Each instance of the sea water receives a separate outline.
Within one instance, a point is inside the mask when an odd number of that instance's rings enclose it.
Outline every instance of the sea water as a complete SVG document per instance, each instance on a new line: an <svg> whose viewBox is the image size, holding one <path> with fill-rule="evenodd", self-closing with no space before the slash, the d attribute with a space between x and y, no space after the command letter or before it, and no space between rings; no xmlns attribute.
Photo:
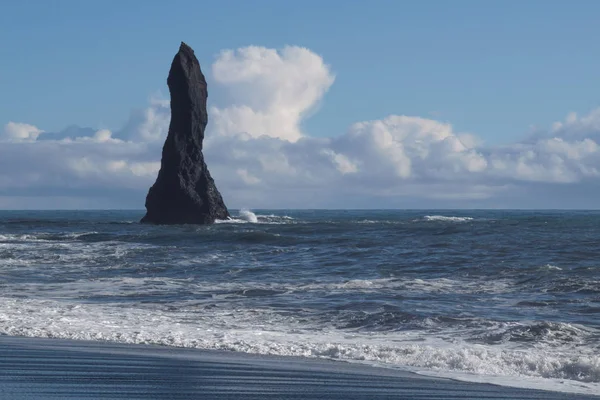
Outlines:
<svg viewBox="0 0 600 400"><path fill-rule="evenodd" d="M155 226L138 224L144 211L0 211L0 335L67 338L228 350L253 353L326 358L415 371L420 373L483 382L600 395L600 212L578 211L410 211L234 210L234 218L209 226Z"/></svg>

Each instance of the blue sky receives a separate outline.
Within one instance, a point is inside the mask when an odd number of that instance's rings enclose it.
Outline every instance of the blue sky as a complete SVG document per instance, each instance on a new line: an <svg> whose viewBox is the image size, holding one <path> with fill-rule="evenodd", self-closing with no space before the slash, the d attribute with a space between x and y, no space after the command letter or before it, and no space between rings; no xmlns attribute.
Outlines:
<svg viewBox="0 0 600 400"><path fill-rule="evenodd" d="M336 81L322 103L321 111L305 122L307 132L324 137L344 130L353 121L381 118L392 113L435 117L452 123L458 130L476 133L490 143L504 143L527 133L534 126L545 128L571 111L586 112L600 104L600 53L595 50L600 32L600 3L593 1L398 1L306 1L298 2L266 1L42 1L3 2L0 6L0 45L3 53L0 106L0 121L23 120L48 130L59 130L71 124L116 129L124 123L131 108L144 107L148 96L160 90L167 95L165 77L173 50L182 39L194 47L202 65L211 63L220 50L251 45L279 48L287 44L306 47L321 55L336 74Z"/></svg>
<svg viewBox="0 0 600 400"><path fill-rule="evenodd" d="M223 50L258 46L281 51L286 45L303 47L321 58L328 76L318 75L306 85L314 85L324 93L315 96L297 122L303 137L328 139L339 144L352 125L362 121L384 120L391 115L416 117L452 125L452 135L473 134L488 169L499 164L507 176L509 158L517 165L522 155L502 153L505 146L520 147L534 133L564 139L566 132L553 132L555 121L564 121L568 114L576 111L582 120L571 120L580 136L576 140L593 139L595 123L584 119L600 106L600 53L598 49L600 2L594 1L370 1L170 1L28 1L0 3L0 47L3 61L0 71L0 129L10 123L26 124L47 133L40 140L71 125L110 130L114 138L124 138L126 127L141 123L134 114L146 111L151 97L168 98L166 80L169 64L181 40L193 46L209 81L209 102L223 111L249 97L231 77L216 78L210 69L219 61ZM593 175L593 164L578 165L557 175L553 155L535 153L545 161L525 166L527 179L546 185L561 184L584 185ZM346 175L361 172L370 162L334 144L323 150ZM509 200L499 200L487 191L459 204L497 207L536 204L532 197L514 191ZM25 196L33 207L45 191L33 182L29 188L0 187L0 197ZM87 188L78 193L83 197L71 204L120 206L114 196L105 203L92 196L98 188ZM260 173L241 163L235 171L249 182L268 181ZM147 178L139 186L123 184L133 200L121 204L133 207L142 198ZM417 193L413 204L378 199L380 205L401 206L421 203ZM429 176L424 172L407 174L396 171L403 180ZM249 206L264 205L261 199L245 192ZM550 168L552 179L540 171L537 164ZM6 180L15 179L6 168L0 172ZM573 161L572 152L565 150L565 162ZM497 185L517 185L521 183L503 181ZM488 179L469 183L471 189ZM284 197L277 204L264 204L286 206ZM154 104L158 116L163 108ZM15 203L5 199L5 208ZM238 131L246 130L238 120ZM344 156L350 164L339 164ZM472 164L469 171L480 173ZM361 204L370 203L368 195ZM278 154L284 150L272 148Z"/></svg>

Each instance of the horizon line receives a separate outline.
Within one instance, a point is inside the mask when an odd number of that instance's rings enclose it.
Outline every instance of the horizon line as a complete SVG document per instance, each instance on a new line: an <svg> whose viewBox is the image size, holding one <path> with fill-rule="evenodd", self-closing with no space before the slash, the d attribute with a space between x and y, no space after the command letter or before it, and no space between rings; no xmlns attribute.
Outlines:
<svg viewBox="0 0 600 400"><path fill-rule="evenodd" d="M243 210L254 211L264 210L275 211L287 211L291 210L300 211L600 211L600 208L280 208L243 207L239 208L230 208L229 210L239 211ZM14 209L10 208L4 209L0 208L0 212L9 211L134 211L145 212L145 209L137 208L47 208L49 209L37 208Z"/></svg>

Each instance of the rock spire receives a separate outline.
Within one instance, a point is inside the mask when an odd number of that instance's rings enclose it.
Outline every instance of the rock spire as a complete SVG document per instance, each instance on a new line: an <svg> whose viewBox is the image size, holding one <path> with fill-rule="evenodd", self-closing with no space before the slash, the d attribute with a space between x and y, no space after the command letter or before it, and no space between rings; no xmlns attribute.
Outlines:
<svg viewBox="0 0 600 400"><path fill-rule="evenodd" d="M149 190L145 204L147 212L140 222L158 224L211 224L217 219L225 219L229 217L229 213L208 169L202 152L205 129L207 122L207 84L193 49L183 42L173 60L167 81L171 98L171 119L168 133L162 152L161 167L155 183Z"/></svg>

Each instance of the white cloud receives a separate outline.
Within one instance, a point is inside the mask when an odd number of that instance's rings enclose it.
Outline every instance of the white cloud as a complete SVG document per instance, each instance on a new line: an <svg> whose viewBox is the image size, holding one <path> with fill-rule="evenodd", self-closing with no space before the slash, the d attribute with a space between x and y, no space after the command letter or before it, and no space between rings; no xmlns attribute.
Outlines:
<svg viewBox="0 0 600 400"><path fill-rule="evenodd" d="M339 154L329 149L324 149L321 154L328 156L335 165L338 171L344 174L354 173L358 172L358 168L357 164L349 160L348 157L342 154Z"/></svg>
<svg viewBox="0 0 600 400"><path fill-rule="evenodd" d="M147 190L147 182L155 178L160 163L155 159L155 155L150 155L146 143L127 142L113 138L111 131L100 130L89 136L67 137L59 139L39 139L33 142L19 141L4 142L0 147L0 195L21 196L25 194L37 193L41 205L47 195L73 191L76 196L87 197L98 196L99 192L105 191L115 194L120 190L133 190L142 191Z"/></svg>
<svg viewBox="0 0 600 400"><path fill-rule="evenodd" d="M157 95L150 98L150 104L147 108L139 110L134 110L131 114L129 119L125 126L121 131L117 132L118 136L129 140L141 142L149 142L164 141L170 120L170 104L169 100L164 99Z"/></svg>
<svg viewBox="0 0 600 400"><path fill-rule="evenodd" d="M164 139L170 119L170 105L168 100L156 98L152 98L150 107L144 110L141 122L135 129L135 133L140 140L150 141Z"/></svg>
<svg viewBox="0 0 600 400"><path fill-rule="evenodd" d="M294 141L303 136L299 126L301 119L316 106L335 79L321 57L305 48L288 46L279 51L262 47L252 46L235 50L226 50L221 53L214 64L212 70L216 82L226 87L234 100L234 104L225 108L211 107L213 130L219 135L230 135L244 132L254 137L262 135Z"/></svg>
<svg viewBox="0 0 600 400"><path fill-rule="evenodd" d="M38 137L43 131L34 126L29 124L23 123L8 122L5 126L2 135L0 135L0 141L19 142L24 142L35 141Z"/></svg>
<svg viewBox="0 0 600 400"><path fill-rule="evenodd" d="M545 132L508 146L486 147L476 135L455 131L451 124L426 118L398 115L353 124L346 132L334 133L329 138L316 138L301 132L300 122L319 102L335 79L321 57L303 48L289 46L279 51L256 47L221 52L213 66L214 79L231 94L232 102L228 107L211 107L205 149L207 163L228 205L234 207L521 207L550 205L589 204L562 194L567 184L571 193L587 193L582 187L594 188L600 175L600 108L582 117L572 113ZM38 195L43 206L45 197L68 192L71 204L85 204L78 198L86 198L97 207L99 196L106 196L113 207L124 197L127 206L143 207L143 200L160 167L161 146L167 133L170 116L169 102L153 97L147 109L134 111L123 129L115 131L70 128L58 134L46 133L32 125L11 122L6 125L0 138L0 204L14 204L9 198L32 198Z"/></svg>
<svg viewBox="0 0 600 400"><path fill-rule="evenodd" d="M573 137L591 135L589 134L598 135L600 132L600 108L593 110L588 114L580 118L576 113L572 112L568 114L564 122L557 122L553 124L551 133L556 136L560 137L565 136Z"/></svg>
<svg viewBox="0 0 600 400"><path fill-rule="evenodd" d="M96 131L91 136L87 136L81 135L83 136L70 137L68 136L62 139L63 142L70 142L74 141L83 142L108 143L122 143L123 141L117 138L113 138L113 134L110 130L104 129Z"/></svg>

